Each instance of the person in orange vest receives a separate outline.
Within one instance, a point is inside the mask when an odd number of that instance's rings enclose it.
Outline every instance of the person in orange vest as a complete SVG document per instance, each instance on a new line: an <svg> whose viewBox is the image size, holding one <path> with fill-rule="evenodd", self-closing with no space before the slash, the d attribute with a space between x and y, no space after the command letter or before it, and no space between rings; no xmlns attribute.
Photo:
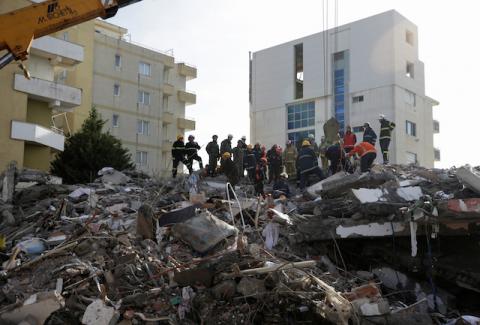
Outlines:
<svg viewBox="0 0 480 325"><path fill-rule="evenodd" d="M371 167L373 162L376 158L376 150L374 146L368 142L361 142L361 143L357 145L348 153L348 157L350 157L354 155L354 154L358 154L360 157L361 173L369 171Z"/></svg>
<svg viewBox="0 0 480 325"><path fill-rule="evenodd" d="M348 153L352 150L356 144L357 140L356 136L351 130L351 126L347 126L347 129L345 134L343 138L344 145L344 149L346 153Z"/></svg>

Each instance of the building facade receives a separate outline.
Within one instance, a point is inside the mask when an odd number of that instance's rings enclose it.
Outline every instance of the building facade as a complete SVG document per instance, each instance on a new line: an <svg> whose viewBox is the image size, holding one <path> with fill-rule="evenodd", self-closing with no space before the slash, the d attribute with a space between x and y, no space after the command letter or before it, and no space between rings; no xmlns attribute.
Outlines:
<svg viewBox="0 0 480 325"><path fill-rule="evenodd" d="M34 41L29 59L25 63L31 75L31 80L26 79L16 64L12 63L0 71L0 111L0 171L13 159L19 166L47 171L56 153L63 150L65 138L79 129L94 105L107 122L105 129L120 139L129 150L138 169L153 174L162 174L170 171L170 152L173 141L177 136L195 128L195 120L185 118L185 106L196 103L196 94L186 90L186 81L196 77L197 69L191 65L176 62L173 56L132 43L126 39L127 30L100 20L93 20ZM32 4L28 0L9 1L0 3L0 14Z"/></svg>
<svg viewBox="0 0 480 325"><path fill-rule="evenodd" d="M402 164L415 163L427 167L432 167L440 154L433 144L434 133L439 132L439 122L433 120L432 107L439 103L425 95L424 65L418 55L418 35L417 26L392 9L387 12L319 33L253 53L250 62L250 114L252 142L260 142L270 145L276 143L283 144L288 140L297 141L313 133L318 143L323 134L323 124L333 116L337 119L342 130L349 124L361 142L363 124L368 121L379 136L380 129L379 115L383 114L397 125L393 133L390 149L390 162Z"/></svg>

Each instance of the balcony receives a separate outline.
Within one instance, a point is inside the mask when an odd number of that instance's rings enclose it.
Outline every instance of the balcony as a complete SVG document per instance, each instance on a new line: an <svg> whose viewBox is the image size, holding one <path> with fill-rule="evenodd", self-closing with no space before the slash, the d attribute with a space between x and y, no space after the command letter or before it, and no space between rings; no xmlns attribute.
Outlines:
<svg viewBox="0 0 480 325"><path fill-rule="evenodd" d="M434 134L436 134L440 133L440 126L439 121L435 120L433 120L433 130Z"/></svg>
<svg viewBox="0 0 480 325"><path fill-rule="evenodd" d="M80 89L53 82L37 78L31 78L31 80L26 79L23 75L16 74L14 81L14 89L28 94L30 98L48 103L51 108L55 108L59 111L72 112L74 107L81 105L82 95L82 90Z"/></svg>
<svg viewBox="0 0 480 325"><path fill-rule="evenodd" d="M53 130L35 124L17 121L11 121L11 139L21 140L49 147L60 151L64 151L64 144L65 138L63 135L53 131Z"/></svg>
<svg viewBox="0 0 480 325"><path fill-rule="evenodd" d="M84 49L82 46L50 36L45 36L33 41L30 54L47 59L51 62L52 65L57 65L65 67L70 67L78 64L84 61Z"/></svg>
<svg viewBox="0 0 480 325"><path fill-rule="evenodd" d="M196 94L192 92L182 91L184 90L179 90L178 93L178 99L180 102L184 102L187 105L191 105L196 104Z"/></svg>
<svg viewBox="0 0 480 325"><path fill-rule="evenodd" d="M171 124L174 122L174 114L170 112L164 112L162 115L162 120L164 125Z"/></svg>
<svg viewBox="0 0 480 325"><path fill-rule="evenodd" d="M193 120L184 118L178 118L177 121L177 128L187 130L195 130L196 124L197 123Z"/></svg>
<svg viewBox="0 0 480 325"><path fill-rule="evenodd" d="M184 63L178 63L177 65L179 74L186 77L187 81L190 80L197 78L197 68L192 65L191 65Z"/></svg>
<svg viewBox="0 0 480 325"><path fill-rule="evenodd" d="M172 145L173 143L169 140L164 140L162 143L162 152L168 152L172 149Z"/></svg>
<svg viewBox="0 0 480 325"><path fill-rule="evenodd" d="M162 87L163 95L172 96L174 93L175 92L174 87L173 85L166 83L164 83Z"/></svg>

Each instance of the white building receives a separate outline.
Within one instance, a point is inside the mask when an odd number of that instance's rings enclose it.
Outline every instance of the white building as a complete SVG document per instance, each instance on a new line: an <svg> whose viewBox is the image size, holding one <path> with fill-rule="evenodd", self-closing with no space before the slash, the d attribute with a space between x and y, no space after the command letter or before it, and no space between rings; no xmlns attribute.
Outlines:
<svg viewBox="0 0 480 325"><path fill-rule="evenodd" d="M391 10L368 18L253 53L251 58L250 79L250 113L252 142L260 142L268 146L285 143L288 139L296 141L313 132L318 143L323 133L323 125L330 117L336 117L342 126L351 125L361 142L362 136L361 126L368 121L379 136L379 114L383 114L397 125L392 137L390 148L390 162L402 164L415 162L426 167L433 167L434 161L439 159L440 153L433 145L433 135L439 131L439 123L433 120L432 107L439 103L425 95L424 65L418 56L418 39L417 26L395 11ZM378 141L378 156L381 157Z"/></svg>

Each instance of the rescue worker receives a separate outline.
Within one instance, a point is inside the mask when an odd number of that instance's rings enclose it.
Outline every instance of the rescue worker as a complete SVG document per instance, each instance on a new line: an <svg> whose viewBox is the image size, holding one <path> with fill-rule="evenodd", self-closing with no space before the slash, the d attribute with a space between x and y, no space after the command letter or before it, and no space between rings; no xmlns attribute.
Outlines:
<svg viewBox="0 0 480 325"><path fill-rule="evenodd" d="M235 165L237 168L239 177L243 177L244 173L244 168L243 164L246 150L243 147L243 142L240 140L238 140L237 145L232 151L233 151L233 161Z"/></svg>
<svg viewBox="0 0 480 325"><path fill-rule="evenodd" d="M308 136L308 140L311 144L311 146L313 150L317 156L318 158L320 153L319 147L315 141L315 136L313 134L309 134Z"/></svg>
<svg viewBox="0 0 480 325"><path fill-rule="evenodd" d="M376 140L377 140L377 136L373 129L371 128L369 123L367 121L364 125L363 142L367 142L375 146Z"/></svg>
<svg viewBox="0 0 480 325"><path fill-rule="evenodd" d="M383 163L388 165L389 161L389 147L391 139L391 134L395 127L395 123L390 121L385 118L385 115L381 114L380 115L380 136L379 140L382 153L383 157Z"/></svg>
<svg viewBox="0 0 480 325"><path fill-rule="evenodd" d="M231 154L232 154L232 144L231 142L233 138L233 135L229 134L227 138L221 142L220 150L220 154L223 155L223 153L228 152Z"/></svg>
<svg viewBox="0 0 480 325"><path fill-rule="evenodd" d="M193 173L193 162L194 160L198 161L200 169L203 169L203 164L202 160L200 156L198 156L198 151L201 147L199 146L197 142L194 141L195 137L193 135L189 135L188 140L188 141L185 146L185 150L187 158L187 167L189 171L189 175Z"/></svg>
<svg viewBox="0 0 480 325"><path fill-rule="evenodd" d="M278 147L275 143L267 153L268 169L268 183L269 185L272 181L276 181L280 177L282 165L282 158L280 154L278 152Z"/></svg>
<svg viewBox="0 0 480 325"><path fill-rule="evenodd" d="M247 150L245 154L244 161L244 167L247 171L248 176L250 181L254 183L255 181L255 174L257 162L256 161L255 156L253 152L253 146L249 144L248 146L247 144Z"/></svg>
<svg viewBox="0 0 480 325"><path fill-rule="evenodd" d="M328 170L329 165L328 164L328 159L326 156L326 152L328 148L328 144L326 141L326 140L325 136L322 136L321 139L321 143L319 147L321 163L322 163L322 168L324 171Z"/></svg>
<svg viewBox="0 0 480 325"><path fill-rule="evenodd" d="M267 163L267 159L263 157L260 160L260 162L256 164L254 174L254 182L255 194L258 196L263 196L265 195L264 190L264 186L265 174L264 170Z"/></svg>
<svg viewBox="0 0 480 325"><path fill-rule="evenodd" d="M322 171L318 165L318 160L317 156L312 148L310 143L308 140L304 140L302 144L302 148L298 154L297 161L297 169L300 176L300 188L303 189L306 187L309 175L314 174L318 176L322 181L324 178Z"/></svg>
<svg viewBox="0 0 480 325"><path fill-rule="evenodd" d="M188 162L185 158L186 153L185 149L184 138L182 134L177 137L177 141L174 142L172 146L172 151L171 149L173 163L172 168L172 177L175 178L177 174L177 169L180 162L184 164L186 166L188 166Z"/></svg>
<svg viewBox="0 0 480 325"><path fill-rule="evenodd" d="M245 151L247 147L246 140L246 136L242 136L240 142L241 140L242 146L242 147Z"/></svg>
<svg viewBox="0 0 480 325"><path fill-rule="evenodd" d="M325 154L325 157L329 160L330 164L329 169L328 169L330 174L333 175L335 174L342 169L341 163L342 159L342 150L339 143L337 142L328 147Z"/></svg>
<svg viewBox="0 0 480 325"><path fill-rule="evenodd" d="M278 199L281 195L285 195L287 198L290 197L290 190L289 185L287 181L288 177L288 175L284 173L282 173L279 179L274 183L273 188L273 193L272 195L274 199Z"/></svg>
<svg viewBox="0 0 480 325"><path fill-rule="evenodd" d="M257 162L261 160L260 159L262 156L262 152L260 143L257 142L254 146L253 151Z"/></svg>
<svg viewBox="0 0 480 325"><path fill-rule="evenodd" d="M220 169L220 172L225 174L227 178L229 183L234 187L239 182L239 178L238 169L234 162L231 159L231 155L229 152L225 152L222 156L222 161ZM229 189L231 198L232 196L233 198L233 192L232 194L230 187Z"/></svg>
<svg viewBox="0 0 480 325"><path fill-rule="evenodd" d="M351 126L347 126L347 129L345 134L343 138L343 144L344 150L347 154L348 153L353 149L356 144L357 140L356 136L351 130Z"/></svg>
<svg viewBox="0 0 480 325"><path fill-rule="evenodd" d="M218 143L217 142L218 138L217 134L212 136L212 141L207 144L206 150L209 156L209 164L207 172L209 176L214 176L217 165L217 161L219 160L220 156L220 152Z"/></svg>
<svg viewBox="0 0 480 325"><path fill-rule="evenodd" d="M283 158L287 175L291 177L296 174L295 173L296 169L295 165L297 156L297 151L295 147L292 143L293 142L289 140L286 145L286 147L283 154Z"/></svg>
<svg viewBox="0 0 480 325"><path fill-rule="evenodd" d="M361 142L361 143L355 146L353 150L352 149L348 155L348 157L350 157L357 153L360 157L361 173L366 172L370 170L373 163L376 157L376 151L375 146L368 142Z"/></svg>

